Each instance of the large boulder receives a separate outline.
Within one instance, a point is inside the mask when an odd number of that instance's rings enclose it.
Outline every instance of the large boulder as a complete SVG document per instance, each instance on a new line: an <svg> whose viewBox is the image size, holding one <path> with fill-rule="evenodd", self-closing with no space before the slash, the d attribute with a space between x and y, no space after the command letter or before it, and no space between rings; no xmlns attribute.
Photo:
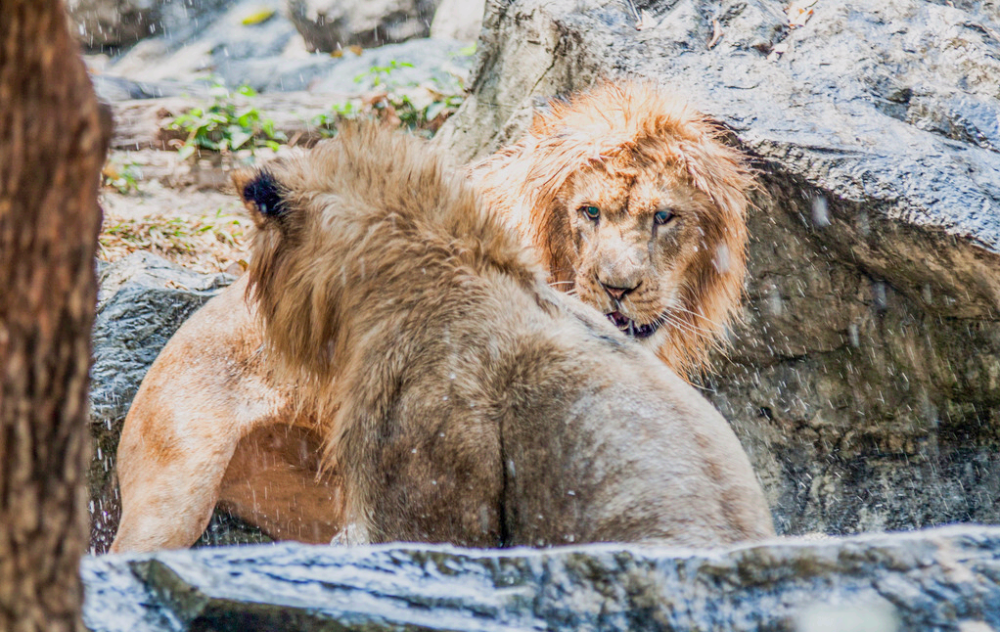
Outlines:
<svg viewBox="0 0 1000 632"><path fill-rule="evenodd" d="M486 2L482 0L441 0L435 13L430 29L430 34L432 38L451 39L469 42L477 41L482 25L482 20Z"/></svg>
<svg viewBox="0 0 1000 632"><path fill-rule="evenodd" d="M288 0L288 13L310 50L331 52L353 45L369 47L401 42L412 38L425 37L429 34L429 28L438 0Z"/></svg>
<svg viewBox="0 0 1000 632"><path fill-rule="evenodd" d="M750 271L744 322L732 331L733 348L702 385L737 430L763 482L780 531L844 533L912 528L961 521L1000 522L1000 146L1000 11L993 2L823 0L790 21L781 0L691 0L636 2L641 25L627 3L592 0L491 0L487 7L470 97L437 137L459 163L480 156L517 137L529 122L536 99L583 89L602 79L645 78L681 93L732 130L732 140L756 159L764 190L750 216Z"/></svg>
<svg viewBox="0 0 1000 632"><path fill-rule="evenodd" d="M457 91L472 64L465 43L452 40L415 39L404 42L336 56L308 53L305 42L283 10L286 0L232 0L224 9L192 21L183 33L173 30L143 40L105 65L94 77L99 96L109 101L186 96L204 98L216 82L233 89L246 84L259 92L311 91L319 93L340 92L329 97L329 105L343 100L345 93L355 94L369 89L374 79L397 86L425 84L447 94ZM294 116L297 112L269 112L261 106L261 113L277 116ZM430 20L428 16L422 29L425 33Z"/></svg>
<svg viewBox="0 0 1000 632"><path fill-rule="evenodd" d="M218 11L233 0L67 0L67 8L80 33L81 40L85 47L92 49L127 46L153 35L168 33L183 37L191 31L192 26L207 15Z"/></svg>
<svg viewBox="0 0 1000 632"><path fill-rule="evenodd" d="M728 550L702 551L602 545L544 550L473 551L440 546L318 547L291 544L84 559L82 573L85 586L84 622L92 632L128 632L205 630L243 632L282 630L413 630L504 632L519 630L689 631L722 630L733 632L986 632L1000 628L1000 528L963 528L888 536L866 536L820 542L780 541Z"/></svg>
<svg viewBox="0 0 1000 632"><path fill-rule="evenodd" d="M216 80L234 88L253 78L271 80L283 71L294 77L297 72L309 73L312 67L331 60L313 59L307 54L294 26L282 13L283 0L229 0L222 10L189 22L183 31L177 30L165 31L144 40L111 62L103 73L154 86L147 90L156 96L174 94L178 88L190 94L186 87L197 80ZM286 90L302 90L302 82L296 82ZM299 55L293 54L297 43ZM172 81L174 90L169 90Z"/></svg>

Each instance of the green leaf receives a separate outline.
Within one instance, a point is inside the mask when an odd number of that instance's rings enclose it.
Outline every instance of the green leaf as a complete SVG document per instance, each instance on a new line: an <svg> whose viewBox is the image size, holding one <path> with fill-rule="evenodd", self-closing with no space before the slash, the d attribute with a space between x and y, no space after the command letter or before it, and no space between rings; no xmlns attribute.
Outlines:
<svg viewBox="0 0 1000 632"><path fill-rule="evenodd" d="M233 131L231 127L230 147L234 150L237 150L247 143L252 137L252 135L238 128Z"/></svg>
<svg viewBox="0 0 1000 632"><path fill-rule="evenodd" d="M426 108L424 116L426 121L432 121L447 107L447 103L439 101L435 101Z"/></svg>
<svg viewBox="0 0 1000 632"><path fill-rule="evenodd" d="M269 20L275 15L276 11L270 8L261 8L248 14L241 21L243 25L250 26L260 24Z"/></svg>

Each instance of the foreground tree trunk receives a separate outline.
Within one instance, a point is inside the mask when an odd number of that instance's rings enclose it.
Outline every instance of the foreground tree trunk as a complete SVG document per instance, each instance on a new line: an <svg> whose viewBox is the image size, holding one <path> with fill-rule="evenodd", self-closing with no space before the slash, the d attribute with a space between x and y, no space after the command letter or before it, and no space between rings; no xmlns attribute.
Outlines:
<svg viewBox="0 0 1000 632"><path fill-rule="evenodd" d="M86 416L90 333L96 293L93 259L100 222L96 190L107 143L107 128L59 0L0 0L0 631L80 630L81 589L77 567L86 542L85 460L89 449Z"/></svg>

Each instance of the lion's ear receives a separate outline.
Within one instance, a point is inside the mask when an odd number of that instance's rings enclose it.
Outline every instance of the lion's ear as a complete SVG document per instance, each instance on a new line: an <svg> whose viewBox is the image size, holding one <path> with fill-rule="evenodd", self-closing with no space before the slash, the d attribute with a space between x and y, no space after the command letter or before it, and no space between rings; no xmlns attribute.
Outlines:
<svg viewBox="0 0 1000 632"><path fill-rule="evenodd" d="M233 174L232 179L238 193L258 228L262 228L272 221L282 218L287 212L288 208L285 200L286 192L272 173L264 167L263 169L247 169L238 171Z"/></svg>

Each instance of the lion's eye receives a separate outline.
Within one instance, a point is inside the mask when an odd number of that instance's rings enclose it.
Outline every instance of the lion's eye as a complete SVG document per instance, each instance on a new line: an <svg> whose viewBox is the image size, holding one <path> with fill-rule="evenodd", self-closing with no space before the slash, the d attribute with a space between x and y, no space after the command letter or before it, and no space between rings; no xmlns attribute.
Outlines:
<svg viewBox="0 0 1000 632"><path fill-rule="evenodd" d="M593 206L585 206L580 208L580 210L589 220L593 221L597 221L600 216L600 208Z"/></svg>
<svg viewBox="0 0 1000 632"><path fill-rule="evenodd" d="M657 225L664 225L671 221L675 217L672 213L666 210L660 210L654 214L654 223Z"/></svg>

